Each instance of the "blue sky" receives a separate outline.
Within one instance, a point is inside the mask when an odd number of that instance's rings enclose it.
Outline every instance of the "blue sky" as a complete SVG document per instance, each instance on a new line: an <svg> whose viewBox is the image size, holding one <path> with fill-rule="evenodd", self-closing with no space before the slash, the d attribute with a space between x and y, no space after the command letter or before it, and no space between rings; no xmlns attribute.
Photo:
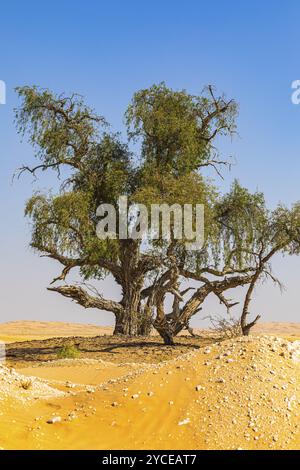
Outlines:
<svg viewBox="0 0 300 470"><path fill-rule="evenodd" d="M185 88L193 93L199 93L205 84L212 84L240 103L238 123L239 137L230 142L221 142L221 149L224 155L233 155L237 163L220 183L225 191L235 176L251 190L259 189L264 191L269 205L274 206L279 200L288 204L300 198L299 186L300 168L300 107L291 103L291 82L300 78L299 30L300 4L294 0L281 1L233 0L208 2L204 1L126 1L87 1L18 2L12 0L1 5L0 52L0 80L5 80L7 87L7 105L0 105L0 213L1 221L0 244L1 259L0 282L0 320L31 319L83 321L107 324L113 319L110 315L81 309L67 300L49 293L45 289L52 275L58 271L56 265L31 253L28 248L29 227L23 216L24 202L35 188L45 188L51 186L54 180L52 176L43 177L34 185L28 176L11 185L11 177L16 167L33 161L33 151L25 142L21 143L13 122L13 109L17 104L14 86L35 84L61 92L78 92L85 96L87 102L107 118L115 130L123 130L123 114L134 91L163 80L173 88ZM300 259L276 259L274 270L285 282L287 289L282 295L270 285L264 285L257 290L253 313L263 313L266 320L298 321L300 308L297 301L300 266ZM107 296L117 294L114 285L108 280L103 287ZM216 308L208 302L206 311Z"/></svg>

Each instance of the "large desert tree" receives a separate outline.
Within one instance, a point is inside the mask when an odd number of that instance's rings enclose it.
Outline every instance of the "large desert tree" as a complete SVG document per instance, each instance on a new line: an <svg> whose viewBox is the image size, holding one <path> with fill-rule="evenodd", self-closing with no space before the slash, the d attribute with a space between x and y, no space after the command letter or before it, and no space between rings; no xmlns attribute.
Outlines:
<svg viewBox="0 0 300 470"><path fill-rule="evenodd" d="M160 289L175 295L177 302L180 298L178 282L174 278L185 269L187 256L180 243L160 241L143 246L140 240L128 239L99 239L96 234L96 211L99 204L110 203L117 207L119 195L127 195L130 202L139 202L137 198L147 199L150 188L160 200L175 199L181 194L181 201L203 203L209 215L213 206L214 193L210 182L201 177L201 169L210 167L218 173L227 162L219 158L214 142L219 135L232 135L235 131L236 102L216 95L212 87L207 87L201 95L193 96L184 91L174 91L161 84L135 93L126 113L128 143L123 143L119 135L111 132L104 118L85 105L81 97L60 95L35 87L24 87L16 89L23 103L15 114L19 131L28 135L38 161L35 166L24 165L18 173L28 172L35 176L41 171L54 170L60 182L60 189L55 194L36 192L28 202L25 210L32 222L32 235L31 246L37 253L57 261L62 267L49 289L73 300L85 308L95 308L112 312L116 317L115 334L148 334L155 308L157 318L155 324L167 343L171 340L160 327ZM121 301L109 299L94 288L86 287L93 281L102 279L110 274L121 288ZM74 269L79 270L83 285L65 283L67 278ZM214 243L217 236L210 229L206 239ZM205 252L194 262L205 263L207 256ZM216 286L213 291L221 296L223 288ZM130 150L130 144L133 140L135 153ZM168 287L160 279L168 279ZM212 289L210 281L208 291Z"/></svg>

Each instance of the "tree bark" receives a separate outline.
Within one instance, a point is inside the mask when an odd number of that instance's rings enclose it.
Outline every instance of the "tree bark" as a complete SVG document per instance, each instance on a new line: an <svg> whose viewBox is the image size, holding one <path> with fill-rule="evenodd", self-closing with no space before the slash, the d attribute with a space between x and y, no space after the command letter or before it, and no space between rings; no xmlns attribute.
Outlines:
<svg viewBox="0 0 300 470"><path fill-rule="evenodd" d="M116 321L114 330L113 335L140 336L149 336L151 331L152 325L151 320L151 316L148 315L143 311L139 309L138 311L134 313L135 319L132 318L131 310L129 310L129 313L124 312L123 314L116 316Z"/></svg>
<svg viewBox="0 0 300 470"><path fill-rule="evenodd" d="M152 317L151 310L147 309L145 306L143 310L140 306L139 310L138 335L141 336L149 336L151 332L152 326Z"/></svg>
<svg viewBox="0 0 300 470"><path fill-rule="evenodd" d="M131 336L132 333L131 328L130 317L125 315L125 312L119 315L116 315L116 319L115 326L113 334L118 335Z"/></svg>
<svg viewBox="0 0 300 470"><path fill-rule="evenodd" d="M122 274L119 279L122 289L122 297L121 304L123 308L123 313L118 318L116 323L115 334L123 334L131 336L148 335L151 329L151 317L147 310L142 308L141 303L141 293L143 288L145 275L143 265L140 261L140 249L138 240L126 239L128 240L121 240L121 246L122 250L120 258L121 260Z"/></svg>
<svg viewBox="0 0 300 470"><path fill-rule="evenodd" d="M165 345L175 346L174 339L174 335L172 331L169 327L169 326L164 324L160 324L154 323L155 328L156 330L162 338L164 342Z"/></svg>
<svg viewBox="0 0 300 470"><path fill-rule="evenodd" d="M247 317L249 314L249 307L251 300L252 294L254 290L256 282L257 282L263 270L263 265L260 265L259 267L253 276L245 297L243 308L240 321L241 329L244 336L248 336L250 333L251 328L257 323L260 318L259 314L252 322L248 323L247 322Z"/></svg>
<svg viewBox="0 0 300 470"><path fill-rule="evenodd" d="M256 315L258 316L250 323L243 325L241 325L242 332L244 336L248 336L250 333L251 328L258 322L261 317L260 315Z"/></svg>

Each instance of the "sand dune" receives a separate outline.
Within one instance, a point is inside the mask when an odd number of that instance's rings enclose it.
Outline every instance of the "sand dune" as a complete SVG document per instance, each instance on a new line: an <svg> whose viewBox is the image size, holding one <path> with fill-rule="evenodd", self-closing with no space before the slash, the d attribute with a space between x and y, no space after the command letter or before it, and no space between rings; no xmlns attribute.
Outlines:
<svg viewBox="0 0 300 470"><path fill-rule="evenodd" d="M280 335L284 335L295 336L300 337L300 323L286 322L275 322L263 323L263 322L257 324L253 329L253 333L263 334Z"/></svg>
<svg viewBox="0 0 300 470"><path fill-rule="evenodd" d="M0 323L0 341L10 342L35 339L43 339L53 337L82 336L87 336L110 335L113 331L113 327L105 327L88 324L57 322L23 321L16 321L4 323Z"/></svg>

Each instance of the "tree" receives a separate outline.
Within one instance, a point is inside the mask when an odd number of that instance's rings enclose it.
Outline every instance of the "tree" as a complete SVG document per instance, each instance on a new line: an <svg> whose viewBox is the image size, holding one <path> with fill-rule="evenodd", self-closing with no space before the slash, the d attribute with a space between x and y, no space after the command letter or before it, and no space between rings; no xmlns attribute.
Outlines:
<svg viewBox="0 0 300 470"><path fill-rule="evenodd" d="M33 167L24 166L19 170L19 175L26 171L35 176L38 171L54 170L62 182L58 194L35 193L27 203L26 214L32 221L32 238L31 245L35 251L60 263L63 271L51 282L65 281L72 270L78 269L84 285L59 285L48 289L74 300L85 308L96 308L112 312L116 319L114 334L147 334L151 325L153 301L159 309L161 301L157 290L159 273L173 280L169 284L170 291L178 293L173 285L174 259L180 257L181 245L159 241L144 250L140 240L126 239L110 239L100 240L96 235L96 209L102 203L118 204L118 195L127 195L130 203L137 200L138 195L146 195L150 187L160 197L164 197L163 192L167 181L170 201L184 188L190 188L189 184L193 184L195 198L205 203L209 213L211 185L198 175L203 167L212 167L220 174L219 167L228 163L221 160L213 143L218 135L231 135L235 130L236 103L222 96L216 97L213 88L209 87L199 96L193 96L184 91L174 91L160 83L135 94L126 114L129 140L139 141L140 152L136 155L131 152L128 144L123 143L119 135L109 132L105 119L85 105L81 97L75 94L69 97L34 87L24 87L16 89L23 103L16 113L18 129L22 134L27 133L40 163ZM121 288L121 301L115 301L104 298L100 292L87 288L87 281L101 279L110 274ZM219 285L214 287L215 291L222 290Z"/></svg>

